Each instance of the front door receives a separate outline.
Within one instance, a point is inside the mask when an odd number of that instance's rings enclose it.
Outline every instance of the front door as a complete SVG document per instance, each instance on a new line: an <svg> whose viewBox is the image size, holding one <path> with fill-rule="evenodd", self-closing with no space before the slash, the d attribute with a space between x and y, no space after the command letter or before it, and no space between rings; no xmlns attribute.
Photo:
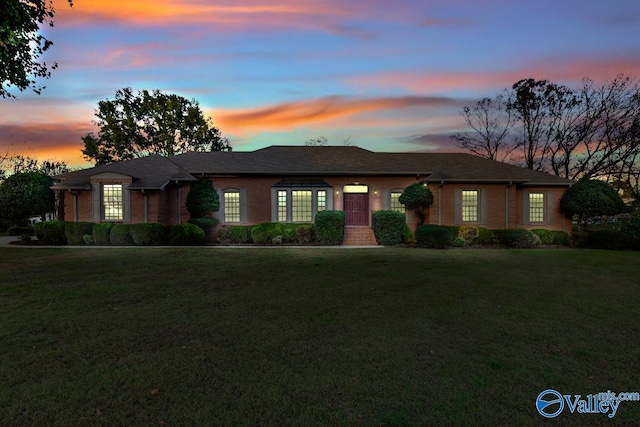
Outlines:
<svg viewBox="0 0 640 427"><path fill-rule="evenodd" d="M369 209L368 194L364 193L346 193L344 196L344 211L346 215L346 225L355 226L369 226Z"/></svg>

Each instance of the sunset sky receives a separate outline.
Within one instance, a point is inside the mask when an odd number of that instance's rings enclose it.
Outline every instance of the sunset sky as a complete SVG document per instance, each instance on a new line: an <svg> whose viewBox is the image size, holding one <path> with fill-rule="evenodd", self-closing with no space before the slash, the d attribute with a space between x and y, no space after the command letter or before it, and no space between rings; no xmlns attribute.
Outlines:
<svg viewBox="0 0 640 427"><path fill-rule="evenodd" d="M308 139L324 136L334 145L349 137L352 144L376 151L452 151L449 134L463 128L460 109L526 78L546 79L576 87L584 76L600 80L622 73L640 77L640 3L636 0L585 1L581 0L449 0L445 1L319 0L250 1L172 0L75 0L71 9L65 0L56 0L55 28L43 30L55 43L44 58L59 64L42 95L13 91L19 99L0 99L0 151L8 150L33 157L63 161L72 166L88 166L81 153L83 135L96 129L92 123L98 101L113 97L119 88L158 89L196 100L238 152L273 145L301 145Z"/></svg>

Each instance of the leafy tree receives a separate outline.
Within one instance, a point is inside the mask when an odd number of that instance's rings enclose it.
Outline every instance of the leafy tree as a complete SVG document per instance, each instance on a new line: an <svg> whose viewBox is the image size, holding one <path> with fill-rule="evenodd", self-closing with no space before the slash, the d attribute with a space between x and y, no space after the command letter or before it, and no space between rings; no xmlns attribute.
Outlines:
<svg viewBox="0 0 640 427"><path fill-rule="evenodd" d="M51 178L42 172L23 172L14 174L5 179L0 185L0 216L15 223L20 223L32 216L42 216L54 210L55 202L53 191L49 188L52 183Z"/></svg>
<svg viewBox="0 0 640 427"><path fill-rule="evenodd" d="M7 171L8 172L13 174L27 172L42 172L51 177L61 174L70 170L65 162L61 162L52 160L48 160L40 161L29 156L17 155L7 153L0 155L0 181L6 178Z"/></svg>
<svg viewBox="0 0 640 427"><path fill-rule="evenodd" d="M584 179L579 181L566 190L561 199L560 203L560 207L566 214L578 216L578 225L583 226L588 218L600 216L616 215L624 211L625 207L624 203L616 191L607 183L601 180L596 180Z"/></svg>
<svg viewBox="0 0 640 427"><path fill-rule="evenodd" d="M219 211L219 197L215 189L209 180L204 179L192 185L191 189L187 195L186 206L192 218L202 218L207 217L210 213Z"/></svg>
<svg viewBox="0 0 640 427"><path fill-rule="evenodd" d="M419 218L419 225L424 224L424 209L433 203L433 194L426 184L420 183L414 183L405 188L399 198L399 203L415 210L416 214Z"/></svg>
<svg viewBox="0 0 640 427"><path fill-rule="evenodd" d="M14 85L20 92L30 89L39 95L44 88L35 83L37 78L49 78L51 74L50 70L57 68L56 62L49 66L46 62L38 62L39 57L53 45L52 41L42 36L39 30L40 26L46 24L53 27L54 8L52 0L3 0L0 9L0 96L15 98L8 90L8 86ZM68 4L73 5L71 0Z"/></svg>
<svg viewBox="0 0 640 427"><path fill-rule="evenodd" d="M116 91L115 99L100 101L95 112L97 119L95 123L99 128L98 136L90 133L82 137L85 147L83 153L88 160L93 160L98 165L154 154L169 156L192 151L211 151L230 150L228 139L223 137L218 129L213 126L210 118L205 118L196 100L189 100L175 94L165 94L158 90L150 91L144 90L134 94L130 87Z"/></svg>

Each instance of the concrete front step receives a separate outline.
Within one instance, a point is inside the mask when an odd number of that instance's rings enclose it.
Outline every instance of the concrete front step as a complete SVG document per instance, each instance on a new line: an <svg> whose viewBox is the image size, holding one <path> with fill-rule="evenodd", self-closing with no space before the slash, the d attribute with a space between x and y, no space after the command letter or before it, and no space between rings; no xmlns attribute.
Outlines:
<svg viewBox="0 0 640 427"><path fill-rule="evenodd" d="M374 233L372 229L368 227L345 227L345 235L343 245L348 246L376 246L377 244Z"/></svg>

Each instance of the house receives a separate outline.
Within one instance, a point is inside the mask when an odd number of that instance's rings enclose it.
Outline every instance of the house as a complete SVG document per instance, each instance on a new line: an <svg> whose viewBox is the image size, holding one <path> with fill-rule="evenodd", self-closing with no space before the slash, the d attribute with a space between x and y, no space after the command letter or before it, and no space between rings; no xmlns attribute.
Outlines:
<svg viewBox="0 0 640 427"><path fill-rule="evenodd" d="M492 229L515 228L540 228L565 231L571 231L571 219L559 211L559 201L565 189L572 184L570 180L462 153L390 153L374 152L352 146L273 146L250 152L192 152L171 157L149 156L59 175L53 188L57 195L60 219L68 221L156 222L166 224L184 223L191 218L184 204L191 184L201 179L209 179L220 194L220 210L216 215L222 224L255 224L263 222L312 222L318 210L345 210L347 227L370 228L372 212L389 209L406 212L398 199L404 188L416 181L428 185L434 196L434 204L425 211L425 223L445 225L475 225ZM406 211L407 223L414 229L417 221L413 211Z"/></svg>

